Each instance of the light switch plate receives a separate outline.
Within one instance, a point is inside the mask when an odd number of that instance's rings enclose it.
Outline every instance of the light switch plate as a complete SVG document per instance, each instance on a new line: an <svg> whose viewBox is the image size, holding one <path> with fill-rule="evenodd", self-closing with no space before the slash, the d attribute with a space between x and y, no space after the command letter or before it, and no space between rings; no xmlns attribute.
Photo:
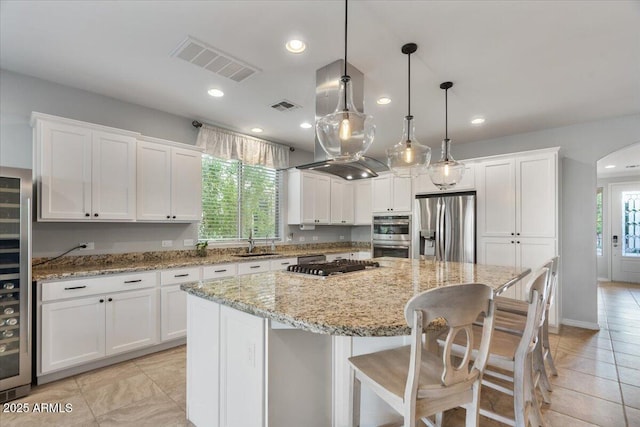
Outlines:
<svg viewBox="0 0 640 427"><path fill-rule="evenodd" d="M162 243L162 247L172 247L173 245L173 241L171 240L163 240Z"/></svg>

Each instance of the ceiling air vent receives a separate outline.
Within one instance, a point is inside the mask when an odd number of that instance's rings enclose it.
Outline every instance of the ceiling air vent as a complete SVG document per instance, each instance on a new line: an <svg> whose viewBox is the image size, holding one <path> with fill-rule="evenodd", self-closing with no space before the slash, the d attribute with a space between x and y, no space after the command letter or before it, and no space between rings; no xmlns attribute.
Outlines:
<svg viewBox="0 0 640 427"><path fill-rule="evenodd" d="M292 102L285 99L275 103L271 105L272 106L270 107L282 112L289 111L290 111L302 108L301 106L293 103Z"/></svg>
<svg viewBox="0 0 640 427"><path fill-rule="evenodd" d="M171 56L179 58L198 66L223 77L239 82L244 80L254 74L262 70L237 59L188 35L171 54Z"/></svg>

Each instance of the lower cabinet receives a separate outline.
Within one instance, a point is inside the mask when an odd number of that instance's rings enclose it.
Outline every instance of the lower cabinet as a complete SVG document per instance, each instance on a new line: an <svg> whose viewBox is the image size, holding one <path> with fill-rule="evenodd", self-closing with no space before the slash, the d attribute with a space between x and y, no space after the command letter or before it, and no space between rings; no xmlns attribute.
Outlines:
<svg viewBox="0 0 640 427"><path fill-rule="evenodd" d="M186 292L182 291L179 284L167 286L161 288L161 341L166 341L186 336L187 319L186 308Z"/></svg>
<svg viewBox="0 0 640 427"><path fill-rule="evenodd" d="M155 288L143 290L108 294L57 302L46 303L42 305L41 339L41 369L43 373L51 372L131 350L149 346L157 342L156 305L157 296Z"/></svg>

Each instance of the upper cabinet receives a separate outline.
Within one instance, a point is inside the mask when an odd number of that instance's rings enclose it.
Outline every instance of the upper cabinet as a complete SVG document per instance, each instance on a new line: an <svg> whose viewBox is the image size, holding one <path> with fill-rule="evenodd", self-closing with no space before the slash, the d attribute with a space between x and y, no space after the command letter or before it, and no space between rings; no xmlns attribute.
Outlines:
<svg viewBox="0 0 640 427"><path fill-rule="evenodd" d="M473 190L476 188L475 171L475 163L463 161L465 165L465 171L461 181L454 187L448 190L441 190L433 184L428 173L420 175L417 177L413 178L413 188L414 194L418 194L437 193L445 191L449 192L466 191Z"/></svg>
<svg viewBox="0 0 640 427"><path fill-rule="evenodd" d="M354 225L371 225L372 219L371 179L362 179L354 182L355 203L354 210Z"/></svg>
<svg viewBox="0 0 640 427"><path fill-rule="evenodd" d="M557 171L558 167L557 152L553 151L488 160L478 164L478 235L488 237L544 237L555 238L557 225Z"/></svg>
<svg viewBox="0 0 640 427"><path fill-rule="evenodd" d="M347 181L341 178L331 178L331 211L330 220L331 224L352 225L354 224L354 189L353 182Z"/></svg>
<svg viewBox="0 0 640 427"><path fill-rule="evenodd" d="M372 179L372 211L375 213L408 212L412 211L412 201L411 178L397 177L390 173L386 173Z"/></svg>
<svg viewBox="0 0 640 427"><path fill-rule="evenodd" d="M330 223L330 210L331 200L330 196L331 188L331 181L328 175L310 172L305 172L295 169L290 169L288 176L288 224L306 224L325 225Z"/></svg>
<svg viewBox="0 0 640 427"><path fill-rule="evenodd" d="M136 181L136 133L87 124L34 113L33 119L35 146L35 165L37 177L38 195L38 219L44 221L126 221L135 219Z"/></svg>
<svg viewBox="0 0 640 427"><path fill-rule="evenodd" d="M195 147L142 136L138 133L33 112L35 170L38 202L37 207L37 217L39 221L161 221L199 221L201 216L201 153Z"/></svg>
<svg viewBox="0 0 640 427"><path fill-rule="evenodd" d="M202 198L202 179L201 170L202 166L201 153L196 150L182 148L171 142L143 136L138 142L137 149L137 220L142 221L166 221L181 222L197 221L201 220Z"/></svg>

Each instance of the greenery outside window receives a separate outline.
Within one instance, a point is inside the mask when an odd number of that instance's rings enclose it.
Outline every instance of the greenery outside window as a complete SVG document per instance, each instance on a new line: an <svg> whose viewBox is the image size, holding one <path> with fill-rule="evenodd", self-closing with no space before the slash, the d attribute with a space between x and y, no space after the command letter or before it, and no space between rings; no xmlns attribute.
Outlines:
<svg viewBox="0 0 640 427"><path fill-rule="evenodd" d="M596 250L598 257L603 255L603 205L603 188L598 186L596 193Z"/></svg>
<svg viewBox="0 0 640 427"><path fill-rule="evenodd" d="M200 224L199 240L234 241L248 239L251 235L255 238L279 239L281 235L280 207L282 172L262 166L254 166L246 165L237 160L225 160L206 155L202 156L202 180L203 217Z"/></svg>

